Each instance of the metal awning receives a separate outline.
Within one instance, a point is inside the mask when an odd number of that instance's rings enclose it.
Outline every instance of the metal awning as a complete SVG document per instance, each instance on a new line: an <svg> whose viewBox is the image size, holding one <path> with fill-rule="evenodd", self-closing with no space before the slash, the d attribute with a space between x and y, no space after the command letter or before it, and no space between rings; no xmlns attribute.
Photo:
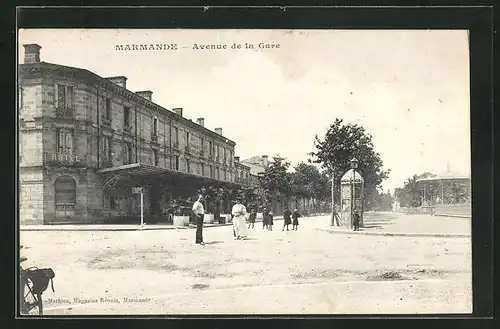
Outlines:
<svg viewBox="0 0 500 329"><path fill-rule="evenodd" d="M140 163L135 163L103 169L98 170L97 173L99 174L112 176L108 181L114 180L122 176L127 176L141 178L161 179L160 180L172 178L183 179L194 181L201 183L210 183L218 186L223 185L227 186L230 185L239 186L239 184L233 182L216 179L195 174L182 172L166 168ZM106 188L107 182L104 184Z"/></svg>

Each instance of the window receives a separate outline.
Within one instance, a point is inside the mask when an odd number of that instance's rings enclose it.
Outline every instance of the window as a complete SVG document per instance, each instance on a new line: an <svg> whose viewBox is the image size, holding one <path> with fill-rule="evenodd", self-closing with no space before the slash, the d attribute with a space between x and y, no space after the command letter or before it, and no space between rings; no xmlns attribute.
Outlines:
<svg viewBox="0 0 500 329"><path fill-rule="evenodd" d="M203 163L201 165L201 175L204 176L205 174L205 167Z"/></svg>
<svg viewBox="0 0 500 329"><path fill-rule="evenodd" d="M124 107L124 127L126 128L130 127L130 108L128 107Z"/></svg>
<svg viewBox="0 0 500 329"><path fill-rule="evenodd" d="M158 166L159 160L158 156L158 152L157 150L153 150L153 162L154 166Z"/></svg>
<svg viewBox="0 0 500 329"><path fill-rule="evenodd" d="M220 179L220 170L221 169L217 168L216 167L217 179Z"/></svg>
<svg viewBox="0 0 500 329"><path fill-rule="evenodd" d="M204 139L205 138L201 137L200 146L201 153L203 156L204 150Z"/></svg>
<svg viewBox="0 0 500 329"><path fill-rule="evenodd" d="M212 150L213 149L212 142L209 142L209 153L211 157L213 153Z"/></svg>
<svg viewBox="0 0 500 329"><path fill-rule="evenodd" d="M188 146L189 148L190 142L190 133L188 132L186 132L186 146Z"/></svg>
<svg viewBox="0 0 500 329"><path fill-rule="evenodd" d="M153 136L158 136L158 118L156 117L154 117L153 122Z"/></svg>
<svg viewBox="0 0 500 329"><path fill-rule="evenodd" d="M178 146L179 143L178 138L178 128L176 127L174 127L174 145L177 146Z"/></svg>
<svg viewBox="0 0 500 329"><path fill-rule="evenodd" d="M223 152L224 164L226 164L227 159L226 150L227 149L223 148Z"/></svg>
<svg viewBox="0 0 500 329"><path fill-rule="evenodd" d="M133 162L132 157L132 147L131 143L125 142L124 151L124 156L123 156L125 164L130 164Z"/></svg>
<svg viewBox="0 0 500 329"><path fill-rule="evenodd" d="M18 103L19 107L18 108L19 110L23 109L23 103L24 105L23 101L24 97L23 96L23 88L20 86L19 85L18 92Z"/></svg>
<svg viewBox="0 0 500 329"><path fill-rule="evenodd" d="M62 85L56 84L55 99L55 107L58 108L72 108L73 106L73 87L69 86Z"/></svg>
<svg viewBox="0 0 500 329"><path fill-rule="evenodd" d="M74 212L76 201L76 182L72 177L68 176L63 176L56 179L55 183L55 197L56 217L70 217L74 216Z"/></svg>
<svg viewBox="0 0 500 329"><path fill-rule="evenodd" d="M112 145L111 138L109 137L104 137L103 140L103 154L104 160L107 165L111 165L112 157Z"/></svg>
<svg viewBox="0 0 500 329"><path fill-rule="evenodd" d="M56 131L56 147L57 153L70 154L72 154L73 146L73 130L71 129L61 128L57 128Z"/></svg>
<svg viewBox="0 0 500 329"><path fill-rule="evenodd" d="M189 173L190 173L190 168L191 170L190 165L190 160L188 159L186 159L186 172Z"/></svg>
<svg viewBox="0 0 500 329"><path fill-rule="evenodd" d="M106 114L105 118L110 121L111 121L112 117L111 100L112 99L106 98L106 109L105 107Z"/></svg>
<svg viewBox="0 0 500 329"><path fill-rule="evenodd" d="M213 178L214 174L213 176L213 168L210 164L209 169L209 177Z"/></svg>
<svg viewBox="0 0 500 329"><path fill-rule="evenodd" d="M175 156L175 170L179 170L179 156Z"/></svg>
<svg viewBox="0 0 500 329"><path fill-rule="evenodd" d="M223 171L224 176L224 180L227 180L227 173L225 169Z"/></svg>

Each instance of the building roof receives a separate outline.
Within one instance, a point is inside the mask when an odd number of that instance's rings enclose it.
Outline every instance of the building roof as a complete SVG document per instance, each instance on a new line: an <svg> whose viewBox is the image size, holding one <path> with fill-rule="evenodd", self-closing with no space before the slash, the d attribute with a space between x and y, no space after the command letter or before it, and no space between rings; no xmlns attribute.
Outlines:
<svg viewBox="0 0 500 329"><path fill-rule="evenodd" d="M364 181L363 177L361 175L358 171L353 170L355 169L350 169L342 176L341 181L341 183L351 183L353 182L353 178L355 179L355 183L363 183Z"/></svg>
<svg viewBox="0 0 500 329"><path fill-rule="evenodd" d="M439 174L428 177L422 178L417 179L417 182L426 181L431 181L450 180L463 180L470 179L470 175L467 175L455 172L450 171L446 171Z"/></svg>
<svg viewBox="0 0 500 329"><path fill-rule="evenodd" d="M39 69L56 69L66 73L70 77L76 79L78 78L94 80L96 84L109 87L119 91L127 96L132 98L136 101L147 105L178 120L187 125L190 125L205 132L234 146L236 143L228 138L194 122L191 120L182 116L178 115L174 112L163 107L153 102L142 97L136 93L125 88L89 70L80 68L45 62L41 61L36 63L28 63L20 64L20 73L28 75L36 73Z"/></svg>

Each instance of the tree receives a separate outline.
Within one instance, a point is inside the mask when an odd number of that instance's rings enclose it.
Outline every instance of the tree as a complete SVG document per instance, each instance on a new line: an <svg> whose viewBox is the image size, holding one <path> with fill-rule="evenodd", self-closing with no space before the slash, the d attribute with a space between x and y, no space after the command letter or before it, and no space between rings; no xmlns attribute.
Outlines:
<svg viewBox="0 0 500 329"><path fill-rule="evenodd" d="M392 211L393 197L388 190L387 194L376 188L372 195L367 196L367 201L365 205L367 211Z"/></svg>
<svg viewBox="0 0 500 329"><path fill-rule="evenodd" d="M362 126L350 124L344 124L342 119L337 118L330 126L327 132L324 140L320 140L316 135L314 143L317 151L309 153L312 158L309 160L314 163L320 163L330 176L332 173L335 175L336 185L338 185L342 176L350 169L350 161L354 156L359 162L358 171L363 175L365 192L368 196L373 194L376 189L389 174L391 170L383 171L383 162L379 154L374 151L374 147L372 141L372 136L366 132Z"/></svg>
<svg viewBox="0 0 500 329"><path fill-rule="evenodd" d="M286 159L276 155L263 172L259 173L259 181L261 186L264 191L265 199L266 203L270 203L277 198L284 198L290 196L292 192L291 185L291 174L287 172L290 164Z"/></svg>
<svg viewBox="0 0 500 329"><path fill-rule="evenodd" d="M395 196L400 203L400 207L419 207L422 202L419 189L418 190L417 182L418 176L414 175L413 177L407 179L407 180L404 184L403 188L397 188L395 191Z"/></svg>
<svg viewBox="0 0 500 329"><path fill-rule="evenodd" d="M292 174L291 183L293 191L292 195L294 196L297 204L299 199L312 199L319 202L327 200L330 198L329 186L330 186L329 178L324 173L320 173L319 169L315 166L310 164L300 163L294 168L295 170ZM314 206L318 207L319 203Z"/></svg>

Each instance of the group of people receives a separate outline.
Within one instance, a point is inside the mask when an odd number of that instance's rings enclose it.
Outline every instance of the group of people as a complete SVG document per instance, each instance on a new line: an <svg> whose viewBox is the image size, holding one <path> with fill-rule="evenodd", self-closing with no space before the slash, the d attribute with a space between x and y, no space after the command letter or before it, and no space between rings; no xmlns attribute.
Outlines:
<svg viewBox="0 0 500 329"><path fill-rule="evenodd" d="M247 229L252 228L253 230L257 216L256 210L252 209L248 214L246 207L241 202L241 200L237 199L231 211L233 227L233 235L236 240L242 240L249 235ZM203 230L203 219L205 212L202 202L203 196L199 195L197 200L193 205L192 210L196 217L196 236L195 243L197 244L204 245L202 230ZM286 230L289 231L289 225L292 225L292 230L298 230L298 218L302 217L301 216L296 208L293 213L287 209L284 214L284 223L282 231ZM273 226L273 212L264 207L263 210L263 230L266 229L272 232ZM248 228L247 228L246 223L247 219L249 223Z"/></svg>

